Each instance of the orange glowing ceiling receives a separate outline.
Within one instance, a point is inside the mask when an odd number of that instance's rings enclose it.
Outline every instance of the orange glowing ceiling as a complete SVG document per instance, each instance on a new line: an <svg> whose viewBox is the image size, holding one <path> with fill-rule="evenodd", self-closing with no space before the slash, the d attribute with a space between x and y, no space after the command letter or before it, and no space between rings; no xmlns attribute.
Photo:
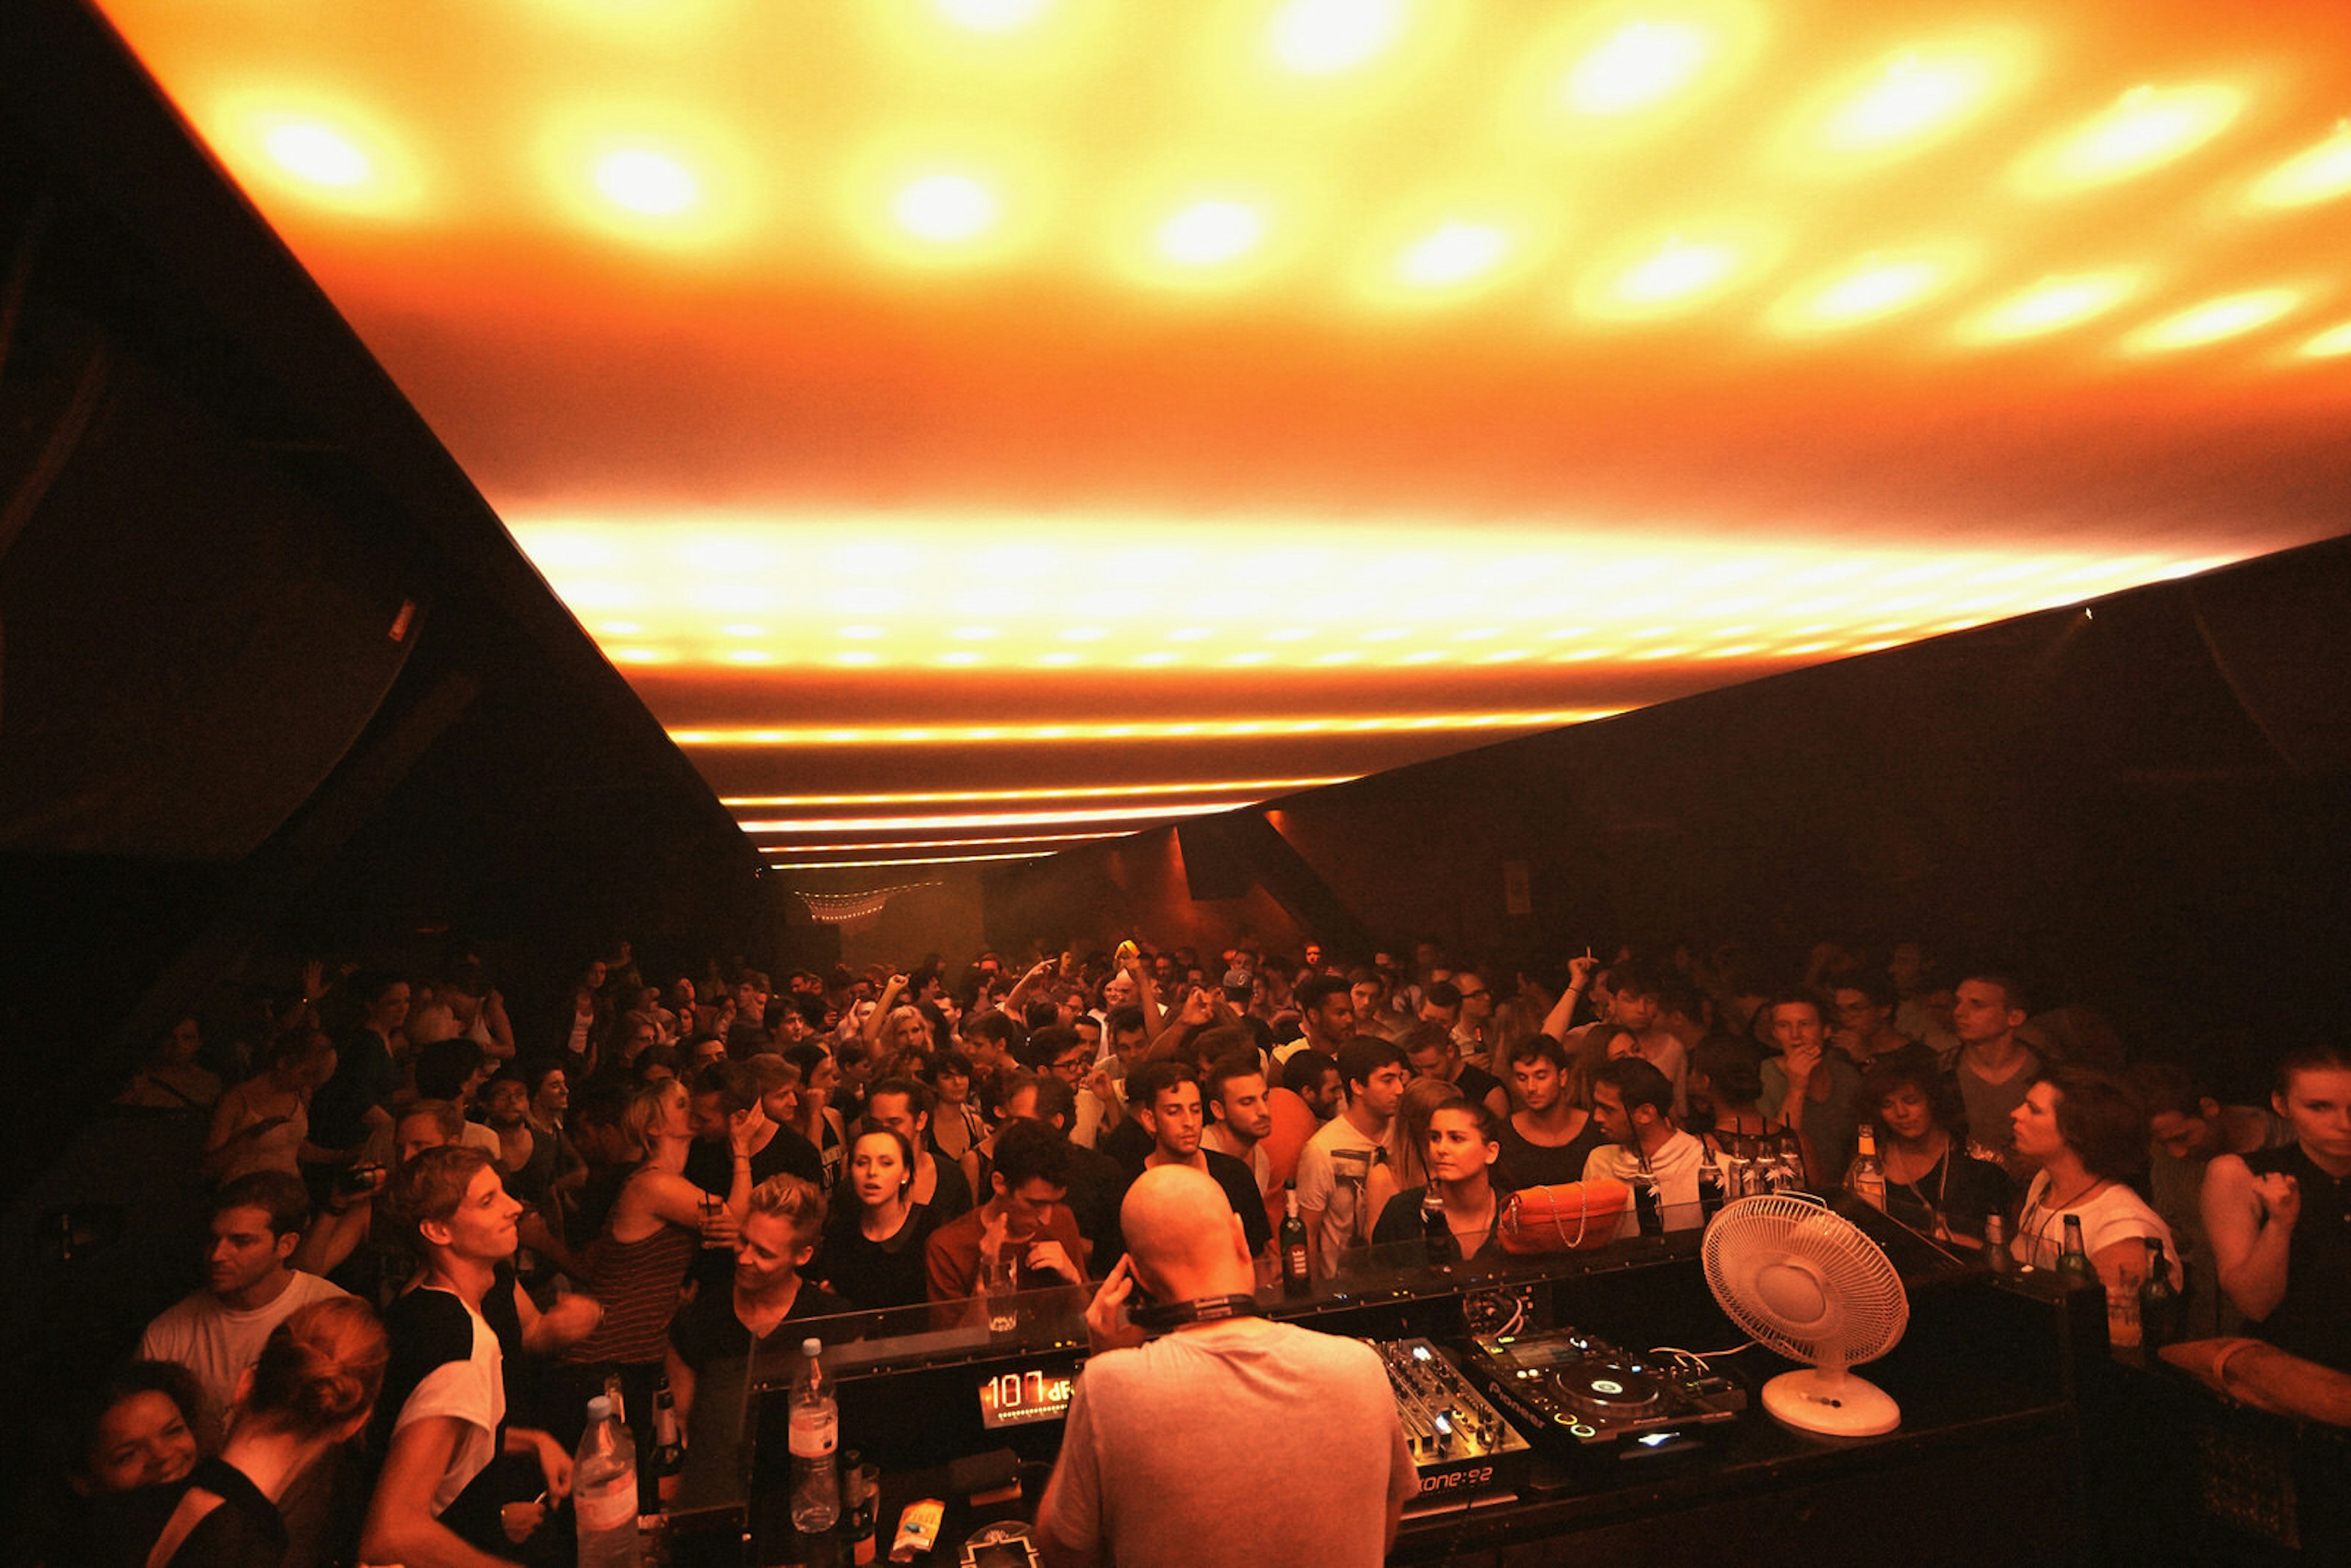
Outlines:
<svg viewBox="0 0 2351 1568"><path fill-rule="evenodd" d="M250 0L104 0L103 9L476 480L551 583L776 859L829 866L1033 854L1716 685L2087 598L2342 531L2351 484L2351 5L1696 0L1502 5L1427 0L464 0L371 7Z"/></svg>

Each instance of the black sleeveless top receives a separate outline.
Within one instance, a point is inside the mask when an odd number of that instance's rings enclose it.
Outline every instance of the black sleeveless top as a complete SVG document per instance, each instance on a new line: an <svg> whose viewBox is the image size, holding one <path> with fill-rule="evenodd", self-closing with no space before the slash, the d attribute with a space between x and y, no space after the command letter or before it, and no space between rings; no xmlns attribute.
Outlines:
<svg viewBox="0 0 2351 1568"><path fill-rule="evenodd" d="M2344 1372L2351 1372L2351 1178L2337 1179L2316 1166L2296 1142L2283 1148L2258 1150L2241 1156L2254 1175L2285 1174L2296 1177L2300 1191L2300 1213L2290 1240L2285 1293L2275 1309L2264 1321L2246 1323L2249 1332L2291 1354Z"/></svg>

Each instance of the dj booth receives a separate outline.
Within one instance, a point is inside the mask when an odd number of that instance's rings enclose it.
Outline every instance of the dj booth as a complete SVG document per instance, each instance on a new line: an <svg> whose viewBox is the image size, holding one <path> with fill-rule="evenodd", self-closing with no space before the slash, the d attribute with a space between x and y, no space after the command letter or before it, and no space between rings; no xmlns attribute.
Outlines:
<svg viewBox="0 0 2351 1568"><path fill-rule="evenodd" d="M2088 1360L2106 1354L2104 1310L2095 1291L2067 1298L2049 1281L2000 1278L1948 1254L1865 1207L1838 1207L1880 1245L1900 1275L1910 1318L1900 1344L1860 1371L1900 1404L1900 1426L1881 1437L1829 1439L1785 1427L1761 1409L1761 1384L1796 1364L1745 1342L1707 1287L1696 1228L1571 1253L1433 1270L1415 1247L1365 1259L1302 1297L1261 1291L1264 1315L1369 1342L1383 1354L1422 1482L1390 1561L1400 1563L1527 1564L1599 1555L1612 1566L1728 1555L1743 1564L2081 1563L2085 1553L2076 1388ZM1000 1521L1031 1520L1058 1448L1071 1391L1088 1356L1081 1293L1066 1291L812 1322L841 1399L841 1447L880 1470L878 1562L907 1502L934 1498L946 1505L935 1548L915 1562L953 1568L974 1533ZM848 1540L795 1535L789 1519L785 1392L799 1364L799 1323L742 1365L707 1368L699 1382L684 1490L672 1513L671 1557L678 1565L852 1562ZM1235 1431L1235 1446L1271 1453L1315 1440L1301 1432ZM1019 1553L980 1552L971 1561L1017 1565Z"/></svg>

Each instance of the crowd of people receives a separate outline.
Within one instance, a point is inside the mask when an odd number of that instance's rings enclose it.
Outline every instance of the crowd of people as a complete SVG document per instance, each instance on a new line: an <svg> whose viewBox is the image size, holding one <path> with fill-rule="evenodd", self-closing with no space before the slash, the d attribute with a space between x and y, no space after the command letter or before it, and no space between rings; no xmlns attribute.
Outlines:
<svg viewBox="0 0 2351 1568"><path fill-rule="evenodd" d="M624 948L582 967L567 1016L530 1028L471 958L428 977L310 968L261 1040L211 1052L194 1019L176 1020L122 1092L122 1103L204 1118L203 1176L212 1187L203 1286L149 1323L127 1365L82 1410L35 1558L57 1564L568 1562L564 1502L587 1400L617 1380L625 1409L646 1412L664 1380L693 1442L698 1375L756 1346L859 1333L857 1314L904 1309L938 1326L977 1321L991 1292L1040 1289L1126 1299L1136 1183L1169 1166L1155 1246L1188 1257L1169 1216L1209 1216L1203 1274L1230 1285L1223 1228L1263 1289L1278 1273L1277 1230L1294 1204L1315 1276L1340 1274L1383 1243L1449 1244L1457 1260L1492 1255L1512 1193L1604 1179L1655 1185L1671 1224L1698 1224L1700 1169L1760 1150L1782 1151L1806 1186L1846 1183L1867 1127L1888 1213L1962 1256L1997 1222L2017 1263L2051 1269L2070 1216L2110 1285L2158 1251L2186 1279L2191 1334L2248 1333L2320 1366L2351 1373L2351 1060L2325 1046L2287 1053L2268 1105L2222 1104L2178 1065L2137 1061L2083 1009L2035 1012L2015 976L1989 967L1945 974L1913 943L1870 955L1823 943L1778 985L1735 951L1585 954L1544 975L1456 963L1432 943L1403 955L1149 950L1126 942L1113 952L878 972L648 976Z"/></svg>

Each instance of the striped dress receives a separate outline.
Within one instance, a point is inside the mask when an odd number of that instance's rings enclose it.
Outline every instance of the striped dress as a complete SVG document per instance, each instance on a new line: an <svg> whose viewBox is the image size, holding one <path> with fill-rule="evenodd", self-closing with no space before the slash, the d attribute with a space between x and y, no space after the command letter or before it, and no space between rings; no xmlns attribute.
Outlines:
<svg viewBox="0 0 2351 1568"><path fill-rule="evenodd" d="M586 1292L601 1303L606 1314L595 1331L565 1353L564 1361L574 1364L659 1363L664 1358L667 1328L680 1303L680 1289L701 1239L695 1231L664 1221L648 1237L624 1243L615 1240L608 1226L592 1246Z"/></svg>

